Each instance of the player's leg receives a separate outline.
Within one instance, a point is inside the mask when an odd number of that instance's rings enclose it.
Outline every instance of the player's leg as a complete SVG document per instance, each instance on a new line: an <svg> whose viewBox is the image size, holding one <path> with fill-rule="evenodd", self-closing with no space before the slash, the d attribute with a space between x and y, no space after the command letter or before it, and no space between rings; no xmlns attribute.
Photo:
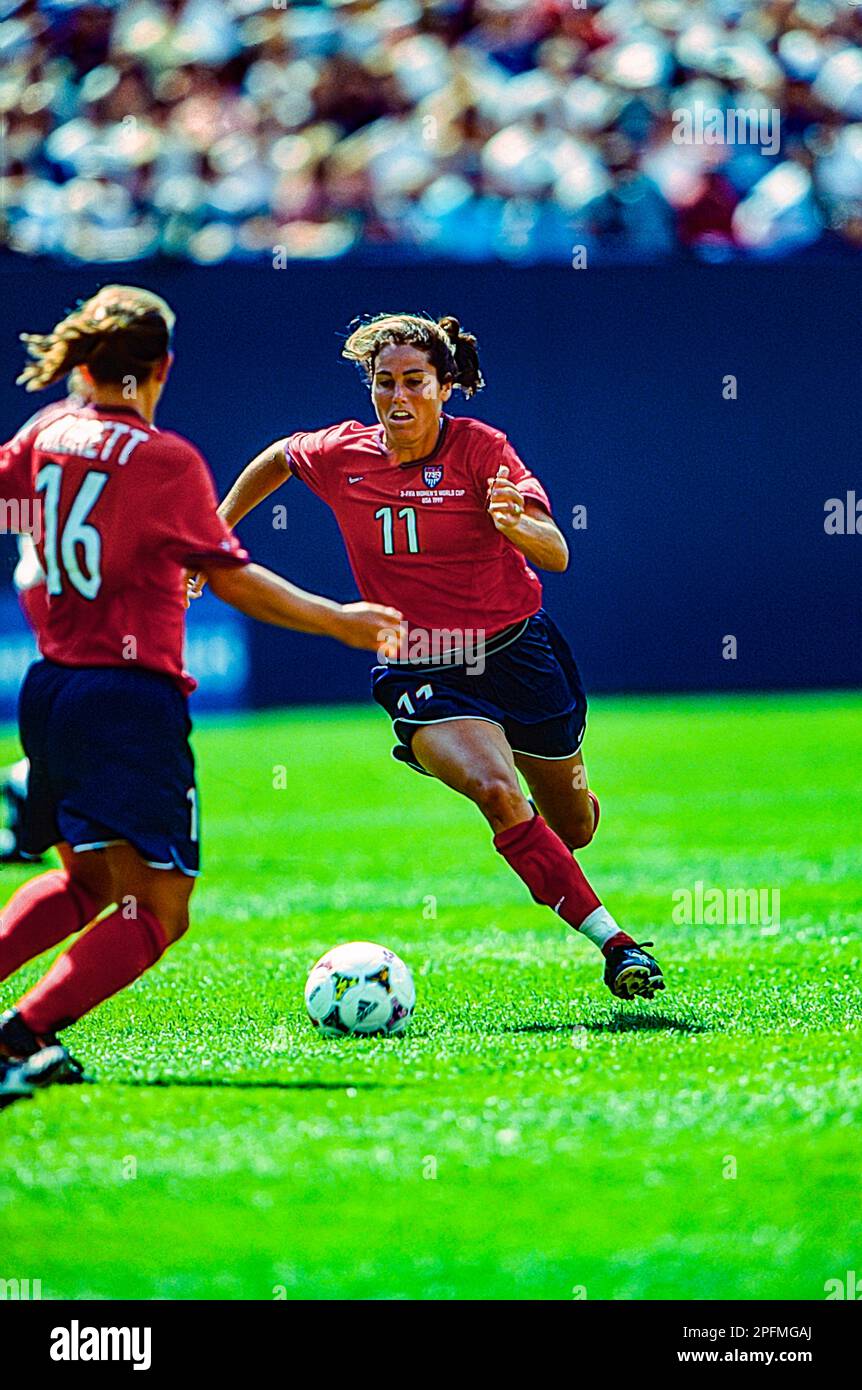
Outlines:
<svg viewBox="0 0 862 1390"><path fill-rule="evenodd" d="M75 855L65 842L58 844L62 867L36 876L20 886L0 913L0 980L6 979L23 965L85 927L111 903L111 874L103 851Z"/></svg>
<svg viewBox="0 0 862 1390"><path fill-rule="evenodd" d="M107 854L111 867L115 900L126 915L126 920L133 919L135 911L148 913L157 919L164 935L166 948L180 939L189 929L189 905L196 881L196 876L176 868L156 868L145 862L141 855L128 844L122 844L108 850Z"/></svg>
<svg viewBox="0 0 862 1390"><path fill-rule="evenodd" d="M520 787L512 751L501 728L489 722L461 719L418 727L411 740L412 753L426 771L473 801L495 831L494 846L527 886L535 900L554 909L567 923L602 947L613 938L630 941L608 914L559 835L547 824L541 814L534 814Z"/></svg>
<svg viewBox="0 0 862 1390"><path fill-rule="evenodd" d="M651 997L656 988L664 988L658 965L622 930L602 904L566 844L539 813L535 814L520 789L513 755L502 729L491 723L467 718L419 726L411 737L411 753L426 771L474 802L494 829L494 847L524 882L536 902L552 908L568 924L592 941L602 952L606 960L605 981L615 994L625 998L637 993Z"/></svg>
<svg viewBox="0 0 862 1390"><path fill-rule="evenodd" d="M586 717L586 701L574 661L563 639L544 615L536 615L511 643L488 656L484 672L410 670L407 666L377 667L373 674L373 695L390 716L399 745L394 751L396 758L435 777L475 802L493 828L495 848L524 882L536 902L549 906L602 950L606 962L605 983L622 998L638 992L650 997L662 980L659 968L619 927L601 903L570 851L591 835L597 821L591 805L589 822L570 797L578 764L570 761L565 788L533 771L538 791L553 813L564 839L530 806L521 789L512 749L530 757L533 763L574 760L580 748ZM547 718L536 722L537 707L547 709Z"/></svg>
<svg viewBox="0 0 862 1390"><path fill-rule="evenodd" d="M183 935L189 926L188 906L195 879L175 869L157 869L147 865L129 844L117 844L102 851L110 867L112 911L98 921L57 958L40 982L21 999L0 1026L0 1043L16 1055L31 1055L46 1043L53 1043L54 1035L132 983L159 960L167 948Z"/></svg>
<svg viewBox="0 0 862 1390"><path fill-rule="evenodd" d="M501 653L495 674L505 705L505 728L519 768L530 786L535 801L570 852L590 843L599 819L599 801L588 788L580 750L586 724L587 702L580 675L566 639L546 613L535 617L522 642ZM614 994L625 999L637 994L649 998L665 986L658 962L622 930L597 897L595 908L577 927L601 950L605 960L604 982ZM536 722L535 715L543 707L548 716ZM536 700L534 685L542 690L542 700Z"/></svg>
<svg viewBox="0 0 862 1390"><path fill-rule="evenodd" d="M533 812L521 789L510 746L502 729L489 721L467 717L419 726L412 735L411 752L429 774L473 801L496 833L531 819Z"/></svg>
<svg viewBox="0 0 862 1390"><path fill-rule="evenodd" d="M515 763L527 782L538 810L571 851L587 846L593 838L600 814L598 799L587 785L586 773L580 752L569 758L545 758L516 752ZM605 958L605 982L615 995L625 998L640 994L651 997L653 992L664 987L660 968L654 958L619 927L609 912L601 905L578 928L600 948Z"/></svg>
<svg viewBox="0 0 862 1390"><path fill-rule="evenodd" d="M60 858L63 869L68 876L72 886L89 895L92 899L101 901L102 909L113 902L112 895L113 880L108 858L104 850L76 852L67 842L62 841L55 847Z"/></svg>
<svg viewBox="0 0 862 1390"><path fill-rule="evenodd" d="M22 742L31 757L32 772L25 817L28 844L37 850L64 838L76 851L65 859L63 888L100 910L99 918L54 962L40 981L0 1023L0 1048L16 1056L40 1054L57 1030L67 1026L141 976L188 927L188 903L199 861L197 801L187 702L173 684L146 672L57 668L48 663L36 663L27 676L20 701ZM111 881L106 889L98 871L106 863ZM114 909L101 914L105 896Z"/></svg>
<svg viewBox="0 0 862 1390"><path fill-rule="evenodd" d="M58 684L74 679L74 674L38 661L28 670L19 699L19 722L22 744L29 758L26 798L21 811L21 844L26 853L38 854L58 845L63 867L42 873L23 884L0 912L0 980L5 979L24 964L88 925L110 901L110 876L101 855L71 855L67 835L58 824L58 804L52 767L62 760L52 746L53 712ZM55 739L60 753L75 751L102 711L90 711L86 728L58 728Z"/></svg>
<svg viewBox="0 0 862 1390"><path fill-rule="evenodd" d="M571 850L585 847L592 839L598 822L599 810L598 799L589 789L581 752L567 758L544 758L516 752L514 756L515 765L526 780L536 807L545 820Z"/></svg>

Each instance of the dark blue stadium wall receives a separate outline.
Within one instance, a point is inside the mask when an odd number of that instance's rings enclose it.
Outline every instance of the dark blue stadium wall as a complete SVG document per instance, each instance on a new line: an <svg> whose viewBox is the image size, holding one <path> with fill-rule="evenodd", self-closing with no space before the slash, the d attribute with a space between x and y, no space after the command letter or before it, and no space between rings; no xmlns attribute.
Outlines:
<svg viewBox="0 0 862 1390"><path fill-rule="evenodd" d="M159 418L202 446L223 488L252 453L277 435L349 417L370 418L369 403L355 370L339 361L339 332L356 313L406 307L456 313L480 338L489 387L473 404L477 414L505 429L522 455L546 483L572 550L569 573L547 579L547 603L571 638L589 689L608 691L848 686L862 683L861 534L827 535L823 525L826 499L862 493L860 454L859 273L853 264L581 270L414 266L394 269L334 264L269 268L66 270L8 263L0 278L5 303L0 418L8 434L28 411L28 400L12 385L19 329L43 329L63 308L108 279L132 279L162 291L178 309L177 363ZM351 700L365 694L367 660L328 643L252 627L248 698L254 705ZM242 527L242 535L256 557L304 584L345 599L355 595L337 531L324 506L294 480L278 498L291 512L288 531L274 530L269 505ZM570 527L575 506L587 507L587 529ZM736 377L738 399L723 399L723 378ZM736 637L737 659L722 656L726 636ZM10 569L9 543L3 542L5 573Z"/></svg>

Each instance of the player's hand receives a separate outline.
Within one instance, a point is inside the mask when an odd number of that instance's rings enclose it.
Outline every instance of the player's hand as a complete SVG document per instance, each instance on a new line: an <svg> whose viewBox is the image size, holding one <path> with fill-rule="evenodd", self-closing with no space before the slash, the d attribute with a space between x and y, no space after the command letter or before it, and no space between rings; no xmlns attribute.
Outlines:
<svg viewBox="0 0 862 1390"><path fill-rule="evenodd" d="M185 608L189 608L192 600L200 598L202 594L207 581L207 576L199 571L198 573L186 572L184 596L185 600Z"/></svg>
<svg viewBox="0 0 862 1390"><path fill-rule="evenodd" d="M524 497L510 481L508 465L502 464L495 477L488 479L488 509L492 520L497 530L504 534L514 531L520 524L524 511Z"/></svg>
<svg viewBox="0 0 862 1390"><path fill-rule="evenodd" d="M351 647L389 654L390 649L396 652L400 641L403 622L402 614L394 608L365 602L358 602L340 606L331 635Z"/></svg>

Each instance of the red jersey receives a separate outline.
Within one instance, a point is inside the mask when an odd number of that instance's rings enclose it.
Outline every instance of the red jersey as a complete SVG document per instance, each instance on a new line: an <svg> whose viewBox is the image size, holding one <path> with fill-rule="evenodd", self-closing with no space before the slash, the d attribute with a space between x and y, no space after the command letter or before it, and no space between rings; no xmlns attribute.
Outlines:
<svg viewBox="0 0 862 1390"><path fill-rule="evenodd" d="M385 445L382 428L352 420L312 433L296 433L285 441L291 470L332 508L341 531L358 588L363 600L394 606L404 614L410 628L484 631L489 636L535 613L542 604L542 585L522 553L495 528L487 509L488 481L504 463L509 468L509 479L525 497L536 500L550 512L550 502L541 484L526 468L503 433L476 419L444 416L436 449L424 459L398 464Z"/></svg>
<svg viewBox="0 0 862 1390"><path fill-rule="evenodd" d="M0 452L0 507L10 530L33 531L40 563L46 575L47 608L38 635L42 656L60 664L75 667L131 665L169 674L186 693L197 684L183 669L184 570L246 563L249 557L218 515L214 484L203 458L187 440L149 425L134 408L84 404L38 413Z"/></svg>

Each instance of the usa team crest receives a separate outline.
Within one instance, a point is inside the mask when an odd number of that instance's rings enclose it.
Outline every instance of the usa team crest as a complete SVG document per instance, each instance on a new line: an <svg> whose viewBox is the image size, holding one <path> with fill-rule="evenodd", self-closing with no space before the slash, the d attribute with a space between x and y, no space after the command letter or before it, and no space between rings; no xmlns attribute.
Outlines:
<svg viewBox="0 0 862 1390"><path fill-rule="evenodd" d="M443 465L425 465L423 468L423 480L427 488L435 488L441 482L443 475Z"/></svg>

